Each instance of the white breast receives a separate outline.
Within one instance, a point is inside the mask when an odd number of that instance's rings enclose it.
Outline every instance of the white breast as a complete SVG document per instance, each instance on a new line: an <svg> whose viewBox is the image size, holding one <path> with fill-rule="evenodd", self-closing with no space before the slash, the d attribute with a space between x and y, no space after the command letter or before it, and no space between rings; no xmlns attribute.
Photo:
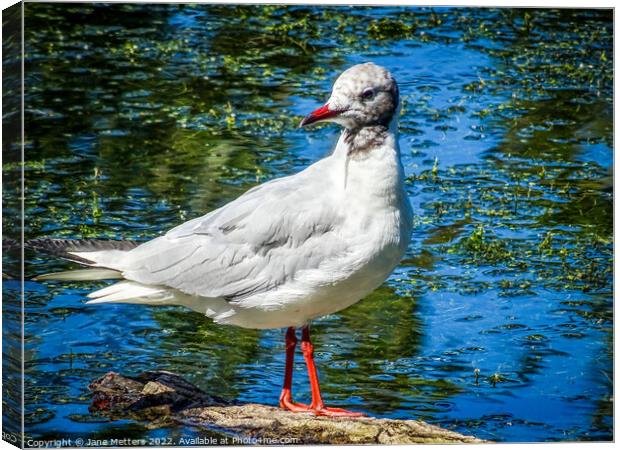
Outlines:
<svg viewBox="0 0 620 450"><path fill-rule="evenodd" d="M273 328L291 326L302 326L312 319L339 311L355 303L382 284L402 258L410 239L412 216L411 208L404 189L404 176L395 140L390 140L385 146L375 149L365 158L347 160L340 143L331 159L333 183L325 183L336 191L330 194L338 196L345 219L339 231L343 240L347 242L347 252L340 257L327 261L318 268L298 273L295 279L273 291L255 296L234 309L234 313L225 319L227 323L254 328Z"/></svg>

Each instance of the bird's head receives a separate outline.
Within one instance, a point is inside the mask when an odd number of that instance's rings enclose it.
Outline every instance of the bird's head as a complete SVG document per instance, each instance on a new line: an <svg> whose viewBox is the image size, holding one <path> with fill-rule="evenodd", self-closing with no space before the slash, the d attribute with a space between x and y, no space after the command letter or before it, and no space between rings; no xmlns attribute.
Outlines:
<svg viewBox="0 0 620 450"><path fill-rule="evenodd" d="M330 98L325 105L311 113L302 120L300 127L322 121L330 121L341 125L346 128L351 129L380 125L387 126L391 120L398 107L399 92L397 83L388 70L369 62L363 64L355 65L343 72L334 84Z"/></svg>

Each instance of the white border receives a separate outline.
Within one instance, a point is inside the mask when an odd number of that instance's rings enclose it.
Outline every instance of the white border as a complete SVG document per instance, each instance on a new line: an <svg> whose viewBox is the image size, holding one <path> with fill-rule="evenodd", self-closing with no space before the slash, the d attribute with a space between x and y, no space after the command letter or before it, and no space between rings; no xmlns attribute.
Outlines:
<svg viewBox="0 0 620 450"><path fill-rule="evenodd" d="M612 0L593 0L588 2L572 0L524 0L518 1L480 0L476 1L468 0L379 0L354 1L338 0L240 0L235 1L225 0L190 0L182 1L160 0L104 0L94 1L72 0L55 0L51 1L27 0L27 2L70 3L194 3L217 4L272 4L295 5L346 5L369 6L388 6L392 5L413 6L446 6L510 8L582 8L586 9L597 8L613 8L616 3ZM18 2L14 0L0 0L0 6L4 9Z"/></svg>
<svg viewBox="0 0 620 450"><path fill-rule="evenodd" d="M488 0L469 1L465 0L454 0L448 1L428 0L424 1L408 0L345 1L341 0L308 1L298 0L272 0L268 1L252 0L240 0L233 2L226 0L194 1L185 1L175 2L163 0L133 0L131 3L211 3L224 4L228 3L245 4L304 4L327 5L374 5L379 6L396 5L419 6L452 6L522 8L614 8L616 2L612 1L591 0L587 2L572 0L518 1L509 1L503 2ZM537 448L549 448L573 450L594 449L615 449L615 443L590 443L586 442L574 443L559 442L557 443L509 444L490 444L494 450L531 450L533 445ZM618 20L614 9L614 132L618 129L617 100L618 81L615 77L616 71L615 33L618 28ZM473 449L485 444L470 445L466 444L457 444L453 445L434 445L425 447L437 450ZM618 244L615 234L615 219L619 201L614 194L614 288L616 284L616 276L619 263L615 257ZM620 378L616 369L615 344L617 333L616 321L614 319L614 399L617 383ZM618 417L618 402L614 401L614 432L617 431ZM0 0L0 6L2 10L17 3L15 0ZM0 450L7 450L17 448L4 441L0 441ZM348 450L366 450L370 446L343 446ZM620 167L618 159L614 157L614 187L616 180L615 175ZM405 445L388 446L392 449L410 449L414 447ZM319 446L287 446L286 448L311 449ZM104 0L100 2L119 3L129 3L121 0ZM78 0L67 0L63 2L80 3L86 3ZM614 318L616 310L616 297L614 289ZM340 448L342 446L333 446L321 446L321 448ZM22 80L22 116L23 112L23 78ZM152 450L158 447L145 447L145 449ZM24 134L22 117L22 140ZM615 154L615 132L614 134L614 156ZM22 293L23 291L23 276L22 278ZM22 356L24 351L22 341ZM235 448L248 448L246 447L231 447ZM22 377L22 387L24 381Z"/></svg>

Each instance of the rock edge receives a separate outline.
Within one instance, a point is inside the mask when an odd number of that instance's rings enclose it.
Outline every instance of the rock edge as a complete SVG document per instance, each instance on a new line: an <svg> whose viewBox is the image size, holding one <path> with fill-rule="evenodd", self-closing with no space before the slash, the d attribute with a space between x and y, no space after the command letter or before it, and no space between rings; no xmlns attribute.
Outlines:
<svg viewBox="0 0 620 450"><path fill-rule="evenodd" d="M416 420L399 420L368 417L356 418L336 418L318 417L308 414L292 413L275 407L258 404L235 404L204 392L177 374L164 371L153 371L130 377L111 372L92 382L89 387L93 394L90 412L114 419L129 418L146 423L150 429L183 424L194 426L208 430L212 436L234 437L260 443L323 444L401 444L424 443L482 443L483 441Z"/></svg>

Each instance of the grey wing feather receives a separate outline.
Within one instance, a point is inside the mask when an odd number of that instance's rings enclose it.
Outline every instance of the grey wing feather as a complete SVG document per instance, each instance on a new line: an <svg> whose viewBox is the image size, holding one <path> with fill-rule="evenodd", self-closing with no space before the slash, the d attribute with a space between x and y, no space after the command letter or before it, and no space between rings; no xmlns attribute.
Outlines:
<svg viewBox="0 0 620 450"><path fill-rule="evenodd" d="M131 251L124 261L123 274L125 278L147 284L169 286L191 295L239 301L257 293L274 289L291 279L300 271L317 267L327 258L326 249L332 255L343 245L334 229L340 219L337 208L311 194L314 190L303 184L289 182L290 177L270 182L253 189L224 207L174 228L170 232Z"/></svg>

